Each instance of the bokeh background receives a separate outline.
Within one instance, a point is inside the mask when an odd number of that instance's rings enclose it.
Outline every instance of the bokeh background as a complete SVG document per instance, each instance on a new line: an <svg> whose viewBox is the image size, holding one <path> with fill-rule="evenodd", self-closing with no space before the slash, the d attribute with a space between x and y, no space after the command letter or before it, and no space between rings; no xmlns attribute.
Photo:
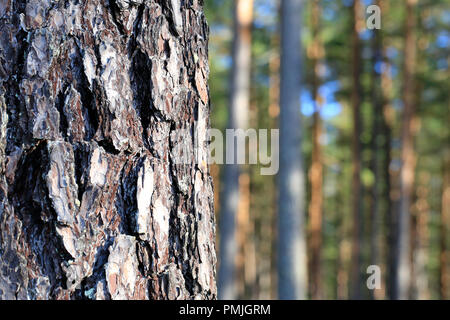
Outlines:
<svg viewBox="0 0 450 320"><path fill-rule="evenodd" d="M396 250L400 235L398 226L402 202L406 201L410 224L405 230L410 247L407 253L410 270L407 297L417 299L450 299L450 107L449 92L450 2L446 0L380 0L376 1L342 0L304 0L301 15L301 68L291 71L300 73L302 81L298 93L302 140L300 145L305 176L304 229L307 243L308 273L307 299L391 299L395 297L395 268L398 258ZM280 128L279 114L280 74L280 4L282 0L246 0L238 7L239 0L205 0L205 10L210 29L209 57L210 63L211 126L223 130L230 127L230 107L236 73L249 78L248 101L237 107L243 114L248 114L247 126L251 128ZM223 196L225 188L238 188L239 200L236 208L234 241L237 249L232 258L218 251L219 265L227 258L233 267L234 299L277 299L277 233L278 197L277 176L261 176L259 165L241 165L238 182L228 187L224 166L214 164L211 168L215 189L215 203L218 225L218 244L223 238ZM241 68L234 68L233 43L237 38L249 44L250 60ZM381 30L366 29L366 8L373 3L381 7ZM366 267L373 264L381 268L381 289L368 291ZM403 188L401 175L406 159L410 165L407 174L413 175L411 189ZM219 294L223 284L219 278Z"/></svg>

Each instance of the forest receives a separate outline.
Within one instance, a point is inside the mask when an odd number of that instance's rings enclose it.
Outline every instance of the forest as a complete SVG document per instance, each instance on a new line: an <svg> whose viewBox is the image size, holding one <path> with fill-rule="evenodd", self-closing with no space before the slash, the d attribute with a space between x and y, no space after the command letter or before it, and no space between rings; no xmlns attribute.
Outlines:
<svg viewBox="0 0 450 320"><path fill-rule="evenodd" d="M297 257L297 267L306 269L296 297L315 299L449 299L450 276L449 271L450 200L449 171L450 151L449 52L449 1L420 1L359 0L340 1L312 0L302 1L296 22L283 23L293 10L284 8L289 1L265 0L242 1L206 0L206 13L210 27L210 63L211 121L214 128L280 128L280 171L278 175L264 176L259 173L259 165L242 165L234 175L226 166L213 165L211 171L214 179L216 216L218 221L219 261L218 289L223 298L275 299L284 293L280 285L280 253L281 229L277 225L282 217L284 197L282 187L283 145L283 107L283 70L282 38L302 37L297 54L301 62L287 66L287 73L297 73L301 84L294 88L301 117L292 129L300 131L301 141L289 147L301 149L301 175L296 182L305 188L293 196L301 199L295 208L303 217L300 227L307 255ZM234 252L224 251L221 241L234 242ZM230 188L239 194L239 199L230 206ZM370 290L367 281L375 272L379 278ZM226 227L227 219L236 219L234 230ZM221 269L220 263L227 265L227 270Z"/></svg>
<svg viewBox="0 0 450 320"><path fill-rule="evenodd" d="M450 300L450 101L449 97L450 27L450 0L0 0L0 300ZM182 302L183 314L217 314L213 306ZM241 305L224 310L258 310L270 315L270 305Z"/></svg>

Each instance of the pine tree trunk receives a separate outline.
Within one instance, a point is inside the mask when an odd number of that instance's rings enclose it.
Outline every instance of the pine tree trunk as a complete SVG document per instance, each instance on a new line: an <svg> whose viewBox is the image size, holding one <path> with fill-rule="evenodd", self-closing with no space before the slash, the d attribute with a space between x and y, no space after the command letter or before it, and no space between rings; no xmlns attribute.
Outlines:
<svg viewBox="0 0 450 320"><path fill-rule="evenodd" d="M381 89L382 111L382 121L381 130L384 142L383 145L383 175L384 187L382 193L382 198L386 201L385 214L383 221L386 229L386 238L383 244L386 249L386 269L385 284L386 282L385 294L390 298L394 292L395 274L395 245L396 231L395 227L396 223L396 212L394 208L394 201L397 197L396 182L396 178L391 169L392 155L392 147L393 131L395 119L395 111L391 103L393 92L393 80L391 74L391 62L387 54L388 44L388 37L381 36L381 53L384 66L381 73ZM379 0L379 4L382 13L390 10L390 1Z"/></svg>
<svg viewBox="0 0 450 320"><path fill-rule="evenodd" d="M304 225L304 201L305 197L304 182L304 172L300 149L301 145L301 127L299 101L301 64L300 37L301 25L300 21L302 4L302 0L283 0L281 4L281 71L280 94L280 155L279 188L278 243L278 291L279 299L305 299L307 284L307 258Z"/></svg>
<svg viewBox="0 0 450 320"><path fill-rule="evenodd" d="M427 267L429 259L429 219L431 212L431 207L429 203L431 183L431 177L429 172L423 170L417 174L417 181L414 186L415 192L414 203L411 209L412 222L411 233L412 231L411 244L412 261L411 280L411 298L415 300L430 300L430 292L429 279ZM414 105L419 107L422 103L422 98L424 83L421 79L414 80ZM424 60L422 53L418 51L415 63L420 70ZM421 17L419 14L417 22L418 30L420 30L422 25Z"/></svg>
<svg viewBox="0 0 450 320"><path fill-rule="evenodd" d="M362 29L362 24L361 15L363 11L362 5L360 0L354 0L352 9L353 17L352 54L352 99L353 121L352 152L352 208L353 220L351 282L351 299L360 299L360 286L361 282L360 275L360 252L362 213L361 206L362 190L360 174L361 174L361 144L360 140L361 128L361 117L360 110L362 98L361 80L360 77L362 69L361 54L361 42L359 38L359 34Z"/></svg>
<svg viewBox="0 0 450 320"><path fill-rule="evenodd" d="M440 265L439 269L440 277L440 298L443 300L449 299L450 279L450 248L448 244L450 229L450 148L447 148L444 152L443 174L442 193L441 222L440 239ZM446 140L450 140L449 136ZM450 142L446 145L449 146Z"/></svg>
<svg viewBox="0 0 450 320"><path fill-rule="evenodd" d="M412 244L413 248L412 249L412 280L411 284L412 288L412 299L419 300L426 300L430 299L429 281L427 271L429 241L428 220L430 213L430 206L428 202L430 194L429 190L430 176L427 172L422 172L419 176L417 189L416 192L416 201L414 207L413 231L414 233Z"/></svg>
<svg viewBox="0 0 450 320"><path fill-rule="evenodd" d="M383 165L381 157L383 155L382 148L380 141L382 136L383 116L382 112L383 106L383 101L381 91L381 78L378 72L372 68L371 79L371 86L373 109L372 138L372 150L371 169L374 176L374 181L371 192L372 193L370 211L371 222L370 245L370 265L377 265L381 267L382 263L381 258L381 236L382 232L381 223L381 191L383 180ZM372 66L374 66L381 61L382 55L382 45L381 30L373 30L374 34L372 41ZM378 299L382 298L382 290L371 290L372 299ZM376 5L381 5L379 0Z"/></svg>
<svg viewBox="0 0 450 320"><path fill-rule="evenodd" d="M323 196L323 174L322 153L320 141L322 130L322 125L320 116L321 102L321 98L319 95L321 58L323 57L323 48L320 39L320 16L321 12L320 5L318 0L314 0L312 4L312 14L311 12L313 41L308 53L311 57L312 61L313 76L312 83L312 92L314 99L315 110L313 116L313 127L312 129L313 139L312 162L310 171L311 191L309 230L310 241L309 248L311 257L309 266L310 278L310 289L312 299L321 299L322 295L321 258L322 236L322 218Z"/></svg>
<svg viewBox="0 0 450 320"><path fill-rule="evenodd" d="M234 13L234 22L233 63L230 82L231 87L230 98L229 118L227 128L230 129L247 129L250 98L250 81L251 37L251 28L253 16L253 0L237 0L235 4ZM221 197L220 226L220 255L218 287L220 299L237 299L236 278L236 258L238 250L236 235L236 217L239 204L239 178L241 170L238 164L227 164L224 168L223 193ZM234 154L237 154L236 149Z"/></svg>
<svg viewBox="0 0 450 320"><path fill-rule="evenodd" d="M276 250L277 242L277 212L278 195L276 191L277 180L277 176L272 176L270 187L275 191L270 202L271 204L271 209L268 214L264 214L265 218L261 220L260 225L261 241L259 241L260 247L262 244L267 254L267 259L258 264L260 272L259 273L260 282L259 286L260 290L260 299L275 299L277 296L277 273L276 264L277 254ZM272 47L276 50L271 57L269 61L270 84L269 93L269 104L268 108L269 120L269 128L278 128L278 119L280 111L279 99L280 89L280 34L279 32L280 26L277 22L276 30L271 38ZM281 9L281 0L275 0L277 12L278 17Z"/></svg>
<svg viewBox="0 0 450 320"><path fill-rule="evenodd" d="M402 165L400 175L400 199L397 232L398 236L396 250L396 254L398 261L396 265L396 282L395 299L409 299L411 267L410 239L411 217L411 200L414 182L415 155L414 152L414 119L415 115L414 104L415 100L414 96L415 92L414 77L416 48L415 25L415 12L416 0L408 0L406 4L406 18L405 33L403 83L403 114L401 144L402 142L401 155Z"/></svg>
<svg viewBox="0 0 450 320"><path fill-rule="evenodd" d="M0 299L212 299L216 297L213 192L207 164L207 129L209 122L207 39L208 29L200 2L124 0L74 1L29 0L5 2L1 4L0 81L0 166Z"/></svg>

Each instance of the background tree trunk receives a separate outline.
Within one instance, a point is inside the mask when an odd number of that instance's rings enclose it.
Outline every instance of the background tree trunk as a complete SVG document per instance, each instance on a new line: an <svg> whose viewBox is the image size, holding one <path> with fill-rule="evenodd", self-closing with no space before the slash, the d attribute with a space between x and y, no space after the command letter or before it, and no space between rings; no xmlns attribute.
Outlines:
<svg viewBox="0 0 450 320"><path fill-rule="evenodd" d="M441 221L440 234L440 262L439 273L440 277L439 281L440 297L443 301L449 298L450 277L450 249L448 243L450 228L450 149L448 146L444 152L443 169L442 196L441 213L440 217ZM450 140L450 136L446 139Z"/></svg>
<svg viewBox="0 0 450 320"><path fill-rule="evenodd" d="M362 214L361 201L362 195L361 176L361 143L360 139L361 131L361 116L360 111L361 107L362 95L361 81L360 77L362 69L361 54L361 42L358 36L364 27L364 22L362 14L364 13L360 0L354 0L352 8L353 19L352 50L352 99L353 121L352 152L352 206L353 224L352 243L351 288L351 299L359 299L361 295L360 290L361 281L360 272L361 259L360 255L361 247L361 225Z"/></svg>
<svg viewBox="0 0 450 320"><path fill-rule="evenodd" d="M277 231L278 195L275 191L271 201L272 209L264 223L261 223L261 233L265 243L264 246L270 257L265 263L259 263L261 272L260 279L260 287L261 292L260 299L276 299L277 295L277 265L276 261L277 257ZM279 128L280 98L280 23L276 23L276 30L272 36L271 41L275 51L271 56L269 63L270 84L269 93L269 104L268 109L270 128ZM280 17L281 3L282 0L275 0L276 6L277 16ZM276 190L278 176L272 176L272 188ZM270 270L270 272L264 271L265 270Z"/></svg>
<svg viewBox="0 0 450 320"><path fill-rule="evenodd" d="M207 43L208 30L200 1L151 1L133 0L71 1L30 0L3 2L1 22L0 57L2 68L0 75L0 299L211 299L216 297L213 198L212 185L207 166L207 132L209 112Z"/></svg>
<svg viewBox="0 0 450 320"><path fill-rule="evenodd" d="M386 274L385 277L385 295L390 299L394 291L395 275L395 269L396 217L396 212L394 202L397 202L398 194L396 186L397 181L396 176L391 168L391 164L393 157L393 153L392 142L394 134L395 120L395 111L392 105L393 90L394 86L392 75L392 62L388 55L389 37L386 31L380 34L381 40L381 51L383 66L381 73L381 89L382 111L382 122L381 129L384 142L383 145L383 175L384 185L382 197L386 202L384 222L386 237L383 243L385 247ZM382 12L386 12L390 10L391 4L389 1L379 0L379 5Z"/></svg>
<svg viewBox="0 0 450 320"><path fill-rule="evenodd" d="M415 155L414 152L414 122L415 112L414 108L415 96L415 91L414 78L416 54L416 44L415 29L416 23L415 12L416 0L408 0L406 3L406 16L405 33L403 83L403 113L401 143L401 157L402 165L400 175L400 199L397 232L398 236L396 250L396 254L398 261L396 265L396 287L394 299L408 299L410 290L411 260L410 244L411 212L411 200L414 182Z"/></svg>
<svg viewBox="0 0 450 320"><path fill-rule="evenodd" d="M428 221L430 214L430 206L428 201L430 190L430 175L426 172L421 172L418 176L418 181L416 189L416 200L414 206L414 217L412 227L413 236L412 247L413 247L412 264L411 298L415 300L426 300L430 299L429 282L427 271L429 239Z"/></svg>
<svg viewBox="0 0 450 320"><path fill-rule="evenodd" d="M233 61L230 83L230 103L228 124L227 128L232 129L247 129L248 124L250 96L251 42L251 31L253 7L253 0L236 0L234 10L234 36L232 57ZM236 217L240 200L239 193L239 177L241 173L239 164L228 164L224 166L223 195L221 196L220 227L220 252L219 275L219 298L224 299L237 299L237 294L235 273L236 275L236 258L238 250L236 235ZM236 148L234 154L237 155Z"/></svg>
<svg viewBox="0 0 450 320"><path fill-rule="evenodd" d="M371 226L370 235L370 264L382 267L382 250L381 241L383 232L382 225L382 201L387 199L382 198L382 188L384 181L382 156L387 157L389 154L383 154L381 140L385 143L386 139L383 135L383 98L381 86L381 77L379 72L373 67L372 67L371 78L371 87L372 95L371 97L373 109L372 134L372 157L370 165L373 173L374 179L371 192L370 213ZM372 65L375 66L382 61L382 39L381 30L373 29L374 35L371 42L372 48ZM383 290L371 290L370 293L373 299L383 299L384 282L383 285ZM377 0L377 5L382 6L381 0Z"/></svg>
<svg viewBox="0 0 450 320"><path fill-rule="evenodd" d="M322 299L321 257L322 237L323 184L323 172L322 153L320 140L322 133L322 126L320 113L322 102L319 94L319 90L321 79L321 60L324 55L324 49L320 40L320 22L321 10L319 0L313 0L311 16L312 22L312 31L313 39L309 54L312 60L313 77L312 82L312 93L314 100L313 126L312 131L313 139L312 160L310 172L311 190L309 230L310 242L309 248L310 252L310 262L309 266L310 282L311 299Z"/></svg>
<svg viewBox="0 0 450 320"><path fill-rule="evenodd" d="M304 201L305 197L304 172L301 154L301 128L299 98L300 93L301 69L300 48L301 16L302 0L283 0L281 4L281 72L280 95L280 156L279 189L278 242L278 289L279 299L305 299L307 291L307 258L304 225Z"/></svg>

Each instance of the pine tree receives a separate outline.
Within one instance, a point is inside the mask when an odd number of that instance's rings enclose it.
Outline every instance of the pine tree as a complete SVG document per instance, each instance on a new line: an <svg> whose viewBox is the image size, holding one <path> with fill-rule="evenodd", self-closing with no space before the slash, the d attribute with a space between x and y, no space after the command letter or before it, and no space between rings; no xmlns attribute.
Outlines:
<svg viewBox="0 0 450 320"><path fill-rule="evenodd" d="M299 103L301 62L300 57L300 37L301 25L300 21L302 4L302 0L283 0L281 4L281 54L280 99L280 168L278 180L279 186L278 244L278 294L280 299L306 299L307 271L306 246L304 226L305 183L304 170L300 152L301 140L301 128Z"/></svg>
<svg viewBox="0 0 450 320"><path fill-rule="evenodd" d="M252 0L239 0L235 2L234 15L234 36L232 58L233 56L233 64L231 72L231 79L229 117L227 129L247 129L250 98L250 70L251 48L251 31L253 4ZM240 200L239 189L239 178L241 173L241 169L239 165L235 164L227 164L224 169L223 194L221 197L220 232L220 253L219 276L219 297L222 299L237 299L236 280L236 258L238 250L236 235L236 217ZM234 143L234 154L238 154Z"/></svg>
<svg viewBox="0 0 450 320"><path fill-rule="evenodd" d="M403 85L402 91L403 107L403 111L401 141L401 159L402 165L400 175L400 200L398 217L397 232L398 236L396 250L396 254L398 261L396 265L396 289L394 294L394 298L399 299L409 299L410 278L411 272L410 245L411 209L412 203L411 199L413 190L414 180L415 157L414 148L415 86L414 79L416 52L416 43L415 30L416 22L415 14L416 0L406 0L406 7L405 39L404 48Z"/></svg>

